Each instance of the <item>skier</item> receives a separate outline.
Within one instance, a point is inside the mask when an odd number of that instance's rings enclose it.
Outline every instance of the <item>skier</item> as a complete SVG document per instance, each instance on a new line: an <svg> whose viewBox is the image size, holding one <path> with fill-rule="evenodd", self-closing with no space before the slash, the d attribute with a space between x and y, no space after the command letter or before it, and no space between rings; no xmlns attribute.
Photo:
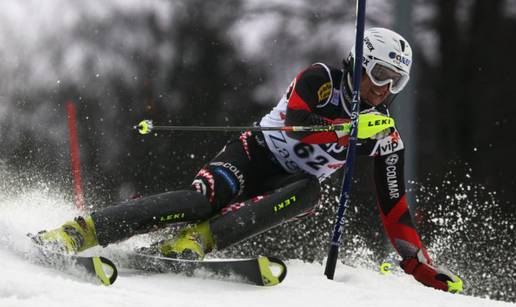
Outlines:
<svg viewBox="0 0 516 307"><path fill-rule="evenodd" d="M310 214L320 198L320 183L345 164L348 135L344 132L284 132L280 131L252 132L247 131L228 143L217 155L197 173L190 189L164 193L125 202L70 221L55 230L43 231L31 237L38 243L53 247L69 253L76 253L97 245L104 246L173 223L192 223L181 231L177 237L155 243L145 252L158 253L164 256L203 260L205 254L216 248L221 249L258 234L293 218ZM461 291L462 281L446 269L434 266L412 222L407 204L403 171L404 157L404 146L397 129L389 129L357 143L357 154L370 156L374 162L374 179L381 216L387 236L402 259L400 265L406 273L425 285L446 291ZM322 125L349 122L354 54L354 46L340 69L331 68L322 63L313 64L297 75L277 105L261 119L259 126ZM364 33L363 76L361 82L361 113L374 112L389 115L388 106L407 84L412 63L412 52L409 43L399 34L385 28L371 28Z"/></svg>

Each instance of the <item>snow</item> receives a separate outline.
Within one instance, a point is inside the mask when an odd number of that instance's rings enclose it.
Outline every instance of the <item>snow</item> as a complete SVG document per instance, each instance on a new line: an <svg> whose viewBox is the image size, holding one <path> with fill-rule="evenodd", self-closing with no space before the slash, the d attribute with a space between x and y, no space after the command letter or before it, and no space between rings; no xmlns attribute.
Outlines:
<svg viewBox="0 0 516 307"><path fill-rule="evenodd" d="M24 238L26 232L34 232L40 229L54 227L77 214L63 197L53 194L47 190L24 191L20 196L3 195L0 202L0 306L5 307L40 306L38 307L81 306L119 306L123 307L138 306L240 306L328 306L332 305L345 306L416 306L516 306L513 304L441 292L420 285L409 276L395 274L381 275L377 272L341 265L337 267L335 281L327 280L323 274L324 266L317 263L305 263L299 260L288 260L288 273L284 283L274 287L260 287L206 278L191 278L179 275L167 274L145 274L133 271L122 270L116 283L110 287L98 285L52 269L39 266L28 261L18 254L28 247ZM140 238L134 238L127 242L107 249L119 250L129 249L131 245L142 243ZM104 252L97 248L94 252Z"/></svg>

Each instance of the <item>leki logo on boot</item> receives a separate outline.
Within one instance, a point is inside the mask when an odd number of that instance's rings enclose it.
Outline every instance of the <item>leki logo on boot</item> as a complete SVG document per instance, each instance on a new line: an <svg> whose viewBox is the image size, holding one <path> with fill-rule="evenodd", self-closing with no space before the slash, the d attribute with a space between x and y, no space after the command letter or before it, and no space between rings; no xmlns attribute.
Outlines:
<svg viewBox="0 0 516 307"><path fill-rule="evenodd" d="M274 206L274 212L277 212L289 206L297 201L297 199L295 195L291 197Z"/></svg>
<svg viewBox="0 0 516 307"><path fill-rule="evenodd" d="M176 213L172 214L160 217L160 221L164 222L173 221L180 219L183 219L185 217L185 213Z"/></svg>

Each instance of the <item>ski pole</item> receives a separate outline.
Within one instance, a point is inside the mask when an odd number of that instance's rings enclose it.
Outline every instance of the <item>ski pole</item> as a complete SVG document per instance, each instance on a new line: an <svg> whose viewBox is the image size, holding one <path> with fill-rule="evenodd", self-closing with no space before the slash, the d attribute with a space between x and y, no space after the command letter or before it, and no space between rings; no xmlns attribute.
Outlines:
<svg viewBox="0 0 516 307"><path fill-rule="evenodd" d="M156 125L150 120L144 120L134 127L140 134L144 135L149 134L154 131L193 131L216 132L229 132L252 131L268 131L321 132L341 131L350 132L352 123L309 126L289 126L273 127L251 126L182 126ZM359 114L360 120L358 138L363 139L369 138L380 132L395 126L394 119L384 115L375 113Z"/></svg>
<svg viewBox="0 0 516 307"><path fill-rule="evenodd" d="M144 120L134 127L141 134L148 134L154 131L193 131L216 132L229 132L252 131L303 131L316 132L339 131L344 131L348 129L350 125L340 124L336 125L304 126L290 126L272 127L250 126L185 126L163 125L155 125L151 120Z"/></svg>
<svg viewBox="0 0 516 307"><path fill-rule="evenodd" d="M352 104L350 135L346 157L344 176L340 198L332 236L325 269L325 274L328 279L333 279L335 271L341 237L343 232L345 220L344 215L345 211L348 206L350 199L350 191L353 167L356 149L357 137L360 133L361 128L359 115L360 111L360 85L362 69L363 47L364 28L365 18L365 8L366 0L357 0L357 5L356 12L357 16L356 21L355 54L353 76L353 88L351 106Z"/></svg>

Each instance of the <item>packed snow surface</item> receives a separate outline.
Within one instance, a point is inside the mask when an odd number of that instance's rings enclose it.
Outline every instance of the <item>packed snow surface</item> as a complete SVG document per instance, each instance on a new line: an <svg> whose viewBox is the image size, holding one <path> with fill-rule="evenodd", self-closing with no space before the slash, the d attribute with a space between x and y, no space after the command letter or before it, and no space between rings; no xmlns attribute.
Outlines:
<svg viewBox="0 0 516 307"><path fill-rule="evenodd" d="M288 273L284 283L273 287L261 287L207 278L190 278L185 276L170 274L147 274L122 269L115 284L109 287L98 285L52 269L39 266L23 258L20 253L29 247L24 233L55 227L77 214L66 201L45 192L34 191L20 196L5 197L0 202L0 306L4 307L39 306L37 307L82 306L94 307L109 306L125 307L134 306L222 306L226 307L235 306L297 306L380 306L384 307L421 306L516 306L513 304L466 296L446 293L421 286L409 276L396 274L382 275L373 271L341 265L337 267L335 281L327 280L323 274L324 266L316 263L307 263L297 260L288 261ZM110 247L106 250L96 249L92 252L99 253L122 252L141 242L142 238L135 238L120 245Z"/></svg>

